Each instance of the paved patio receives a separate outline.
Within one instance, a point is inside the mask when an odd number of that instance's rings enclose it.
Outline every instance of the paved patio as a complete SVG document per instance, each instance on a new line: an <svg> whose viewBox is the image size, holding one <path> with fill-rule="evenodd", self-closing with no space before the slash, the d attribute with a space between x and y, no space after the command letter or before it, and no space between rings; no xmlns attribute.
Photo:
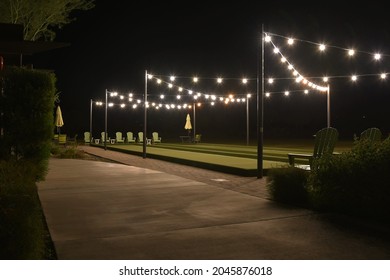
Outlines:
<svg viewBox="0 0 390 280"><path fill-rule="evenodd" d="M224 259L317 260L323 259L338 260L344 259L361 260L390 259L390 241L387 229L375 228L364 223L339 216L319 214L306 209L290 207L276 203L268 199L265 187L265 178L242 177L156 160L86 146L85 150L117 161L118 163L69 159L51 159L46 180L38 185L40 197L48 225L59 259L92 260L108 259L153 260L171 259L186 260Z"/></svg>

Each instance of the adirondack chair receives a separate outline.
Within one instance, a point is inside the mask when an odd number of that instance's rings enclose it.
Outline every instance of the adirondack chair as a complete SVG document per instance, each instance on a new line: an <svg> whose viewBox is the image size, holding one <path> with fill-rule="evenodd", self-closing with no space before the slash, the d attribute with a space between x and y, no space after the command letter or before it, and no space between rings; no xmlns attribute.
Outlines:
<svg viewBox="0 0 390 280"><path fill-rule="evenodd" d="M373 127L365 130L361 133L360 138L361 141L378 142L380 142L382 138L382 133L379 128Z"/></svg>
<svg viewBox="0 0 390 280"><path fill-rule="evenodd" d="M114 140L118 143L124 143L124 137L122 136L122 132L116 132L116 140Z"/></svg>
<svg viewBox="0 0 390 280"><path fill-rule="evenodd" d="M318 131L315 136L315 141L314 150L312 154L288 153L288 158L290 166L293 166L308 170L311 170L318 167L314 162L324 156L328 156L333 154L334 148L336 143L338 139L338 133L337 129L330 127L327 128L324 128ZM308 162L308 164L296 164L294 159L302 159Z"/></svg>
<svg viewBox="0 0 390 280"><path fill-rule="evenodd" d="M84 132L84 143L89 144L91 141L91 137L90 132Z"/></svg>
<svg viewBox="0 0 390 280"><path fill-rule="evenodd" d="M138 136L137 141L139 143L143 143L143 132L138 132Z"/></svg>
<svg viewBox="0 0 390 280"><path fill-rule="evenodd" d="M160 138L158 132L153 132L152 135L152 143L161 143L161 136Z"/></svg>
<svg viewBox="0 0 390 280"><path fill-rule="evenodd" d="M198 143L201 142L201 136L203 135L199 134L196 134L194 139L194 143Z"/></svg>
<svg viewBox="0 0 390 280"><path fill-rule="evenodd" d="M67 143L67 135L65 134L59 134L58 137L58 144L62 144L66 145Z"/></svg>
<svg viewBox="0 0 390 280"><path fill-rule="evenodd" d="M128 132L126 133L127 137L126 136L127 143L135 143L136 140L135 139L132 132Z"/></svg>
<svg viewBox="0 0 390 280"><path fill-rule="evenodd" d="M104 143L105 141L105 134L106 134L103 130L103 132L101 132L101 142ZM110 137L108 137L108 133L107 132L107 143L110 142Z"/></svg>

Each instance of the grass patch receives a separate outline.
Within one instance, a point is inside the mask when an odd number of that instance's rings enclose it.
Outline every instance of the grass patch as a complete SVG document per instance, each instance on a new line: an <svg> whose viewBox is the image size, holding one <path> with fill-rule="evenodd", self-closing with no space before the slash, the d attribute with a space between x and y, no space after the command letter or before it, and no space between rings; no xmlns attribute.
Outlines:
<svg viewBox="0 0 390 280"><path fill-rule="evenodd" d="M60 158L77 159L85 159L86 157L84 152L79 149L77 143L73 143L69 145L61 145L53 144L51 150L51 155L56 158Z"/></svg>

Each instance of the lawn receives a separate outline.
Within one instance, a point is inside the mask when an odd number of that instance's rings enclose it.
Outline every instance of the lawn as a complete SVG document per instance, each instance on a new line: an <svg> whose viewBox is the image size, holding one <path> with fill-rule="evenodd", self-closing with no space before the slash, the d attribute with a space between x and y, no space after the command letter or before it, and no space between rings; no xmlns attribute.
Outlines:
<svg viewBox="0 0 390 280"><path fill-rule="evenodd" d="M191 165L224 172L231 173L243 176L256 176L258 163L258 149L257 145L243 145L228 143L191 143L164 142L146 146L146 157L171 161L183 164ZM287 154L290 152L299 153L312 153L314 145L314 141L304 140L295 140L293 141L267 141L263 148L263 167L265 174L269 168L284 166L288 163L288 158ZM143 156L143 144L107 144L107 149ZM351 149L352 142L340 142L334 151L341 152ZM98 145L92 144L103 148L103 144ZM302 160L297 163L306 163Z"/></svg>

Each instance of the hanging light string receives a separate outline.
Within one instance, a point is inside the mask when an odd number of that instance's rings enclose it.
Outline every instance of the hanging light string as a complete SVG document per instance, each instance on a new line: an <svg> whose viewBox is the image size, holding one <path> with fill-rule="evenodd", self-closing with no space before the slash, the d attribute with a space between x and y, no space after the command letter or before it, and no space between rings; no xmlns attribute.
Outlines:
<svg viewBox="0 0 390 280"><path fill-rule="evenodd" d="M203 97L207 99L210 97L220 98L220 100L222 96L225 99L227 95L211 93L206 93L203 91L199 91L177 85L173 83L176 79L178 77L172 76L170 76L170 81L168 82L164 80L161 79L162 76L158 76L149 74L148 77L149 80L153 80L158 84L165 84L168 88L170 90L177 90L178 94L177 96L184 96L183 93L187 93L187 96L191 96L195 99L197 99ZM225 79L226 81L226 78L218 77L216 80L217 84L222 84ZM242 81L242 84L247 84L249 79L244 78L240 80ZM197 78L193 78L195 84L196 83L200 80ZM235 95L242 96L246 96L246 92L244 95L244 93L242 94L237 94ZM227 97L232 98L230 92ZM232 79L234 78L229 78Z"/></svg>
<svg viewBox="0 0 390 280"><path fill-rule="evenodd" d="M317 84L313 82L307 78L305 78L281 52L279 48L275 45L270 36L266 33L265 34L265 42L270 43L272 44L273 48L273 52L281 57L281 62L287 65L287 67L290 72L296 78L294 78L296 82L311 88L319 91L324 92L328 90L328 86L325 86Z"/></svg>
<svg viewBox="0 0 390 280"><path fill-rule="evenodd" d="M162 108L169 109L191 109L194 105L198 107L202 106L207 102L193 102L189 103L159 102L153 102L151 101L146 103L147 108L153 108L158 109ZM107 107L116 107L125 108L129 107L133 109L137 109L138 107L143 105L141 100L128 104L124 103L109 102ZM224 99L217 99L214 101L210 101L209 103L212 107L218 103L230 104L232 103L245 104L247 99L240 99L226 98ZM105 102L95 102L95 105L99 106L103 106Z"/></svg>
<svg viewBox="0 0 390 280"><path fill-rule="evenodd" d="M323 50L327 47L337 48L348 52L349 55L352 56L357 53L364 53L373 55L376 60L379 60L381 57L390 55L382 55L378 53L372 53L364 51L358 51L351 49L334 46L325 45L306 40L289 38L278 34L266 32L266 40L271 43L274 49L274 53L277 53L281 57L281 61L286 64L289 71L292 75L291 77L277 78L269 78L268 83L270 84L277 80L294 80L298 83L308 88L322 92L326 92L328 89L328 85L324 85L313 82L316 80L321 79L323 83L328 83L329 79L342 78L350 78L353 82L357 81L358 77L378 76L382 79L385 79L389 73L385 72L378 74L373 74L369 73L365 74L345 75L329 75L325 77L323 76L305 76L301 74L285 56L271 39L270 35L283 38L287 40L288 44L293 44L295 40L314 44ZM193 78L194 83L202 80L216 79L217 78L204 77L197 77ZM189 79L190 77L182 76L158 76L168 78L173 81L177 78L182 78ZM218 78L217 81L228 80L238 80L241 78ZM246 78L241 80L245 83L249 81L256 80L256 78ZM287 92L303 92L307 94L307 90L291 90ZM160 78L155 77L159 83L163 82ZM170 82L165 82L169 87L173 87ZM193 92L189 89L185 89L189 92ZM283 93L287 95L285 90Z"/></svg>
<svg viewBox="0 0 390 280"><path fill-rule="evenodd" d="M364 51L362 51L335 46L327 45L310 41L288 37L273 33L265 32L265 41L271 43L274 49L274 53L279 53L282 57L282 62L285 62L286 57L281 53L279 48L275 44L272 40L271 34L274 37L280 37L287 40L287 45L293 45L295 41L300 41L308 43L315 45L322 51L329 47L334 48L340 49L347 52L349 56L353 56L357 53L363 53L367 54L372 55L375 60L379 61L383 57L389 57L390 55L386 54L375 53ZM343 75L329 75L325 77L321 77L315 76L305 77L308 79L322 79L324 83L329 81L329 79L340 78L348 78L355 82L359 77L376 76L383 80L387 78L386 77L390 73L386 71L379 74L371 74L373 73L365 74ZM270 84L275 80L286 79L290 78L272 78L268 80ZM292 68L292 64L289 62L287 62L288 66ZM290 79L296 79L295 77Z"/></svg>
<svg viewBox="0 0 390 280"><path fill-rule="evenodd" d="M367 54L371 56L376 60L380 60L383 57L390 57L390 55L388 54L383 54L376 52L372 52L361 50L357 50L352 48L348 48L332 45L324 45L326 44L311 41L297 38L287 37L279 34L268 32L264 32L265 34L269 36L282 38L286 40L289 45L291 45L296 41L302 42L310 44L317 46L320 50L325 50L325 48L333 48L342 50L346 52L347 52L348 56L353 56L357 54L358 53Z"/></svg>
<svg viewBox="0 0 390 280"><path fill-rule="evenodd" d="M148 74L148 79L153 80L158 84L165 84L170 89L177 90L176 102L161 102L167 97L172 99L172 95L159 94L160 100L148 102L145 106L149 107L173 109L191 108L192 104L199 106L209 101L211 105L215 105L219 101L226 104L231 103L245 103L250 95L249 93L241 94L236 94L239 98L234 98L233 94L225 95L210 93L206 93L179 86L173 82L177 79L191 79L195 85L202 80L214 80L219 84L227 80L240 80L242 85L246 85L251 81L256 81L258 78L210 77L199 77L156 75ZM266 79L269 85L279 80L295 80L296 83L308 88L323 92L328 91L328 86L323 85L313 82L321 78L323 83L328 83L329 79L342 78L348 78L355 82L360 77L366 77L379 76L382 80L386 79L389 72L383 72L379 74L365 73L367 74L343 75L329 75L325 77L315 76L305 76L300 73L273 42L272 37L277 37L285 39L290 46L297 41L315 45L322 51L328 48L334 48L345 51L351 57L359 53L371 55L375 60L379 60L384 57L390 57L390 54L382 54L348 48L332 45L327 45L307 40L297 38L293 38L278 34L269 32L264 32L265 36L265 41L273 46L273 52L281 57L281 62L287 65L287 70L291 73L291 77L275 77ZM123 95L119 95L115 92L110 92L110 97L119 97L123 102L126 98L132 108L136 108L143 103L142 98L142 94L136 94L130 93L127 98ZM282 93L286 96L293 92L300 92L309 93L308 89L302 90L269 91L264 94L269 97L271 93ZM124 108L128 105L124 102L118 103L109 102L108 107L117 106ZM177 103L183 97L192 97L191 102ZM94 103L98 106L102 106L104 103L99 101ZM187 96L182 94L187 92ZM141 96L137 100L136 96ZM202 97L204 100L202 103Z"/></svg>
<svg viewBox="0 0 390 280"><path fill-rule="evenodd" d="M244 103L248 102L248 98L250 98L251 94L234 94L224 95L208 94L199 92L178 86L170 82L165 81L152 75L148 75L149 80L153 80L158 84L166 84L168 89L177 89L178 93L173 102L166 101L166 97L173 98L172 95L161 94L158 96L159 100L151 100L146 103L147 108L152 107L156 109L164 108L169 109L183 109L192 108L192 103L199 107L208 102L212 106L218 103L230 104L231 103ZM135 109L139 106L143 106L142 97L136 98L137 95L133 93L129 93L127 97L111 90L109 93L110 98L118 98L123 101L120 103L108 102L108 107L118 106L122 108L127 107L126 100L130 103L131 108ZM182 98L191 98L191 101L179 103ZM99 101L94 104L101 107L104 103ZM155 99L157 99L157 95L149 95ZM181 93L187 91L187 96ZM175 79L171 77L170 80L172 81ZM242 83L245 83L244 79ZM205 100L202 102L202 98Z"/></svg>

